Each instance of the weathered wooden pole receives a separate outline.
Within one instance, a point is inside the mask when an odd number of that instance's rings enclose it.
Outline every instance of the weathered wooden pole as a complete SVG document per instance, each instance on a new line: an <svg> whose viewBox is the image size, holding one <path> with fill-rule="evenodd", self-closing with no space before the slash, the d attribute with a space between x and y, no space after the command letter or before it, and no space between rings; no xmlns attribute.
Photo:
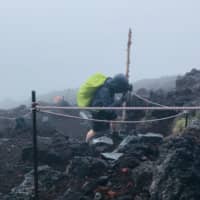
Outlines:
<svg viewBox="0 0 200 200"><path fill-rule="evenodd" d="M132 31L133 30L129 29L128 37L127 50L127 55L126 68L126 72L125 74L128 80L129 80L130 72L130 54L131 50L132 38ZM122 115L122 119L125 120L126 120L126 110L123 110ZM124 102L123 105L123 107L126 107L126 104L128 103Z"/></svg>
<svg viewBox="0 0 200 200"><path fill-rule="evenodd" d="M130 54L131 50L132 38L132 31L133 30L129 29L128 37L127 50L127 56L126 71L126 76L129 80L130 65Z"/></svg>

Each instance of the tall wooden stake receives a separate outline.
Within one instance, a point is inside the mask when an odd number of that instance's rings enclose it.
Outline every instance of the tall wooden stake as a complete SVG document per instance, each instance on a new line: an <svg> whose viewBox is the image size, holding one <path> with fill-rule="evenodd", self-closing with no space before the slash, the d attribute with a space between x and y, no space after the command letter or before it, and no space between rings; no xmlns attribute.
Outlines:
<svg viewBox="0 0 200 200"><path fill-rule="evenodd" d="M129 30L128 36L127 51L127 55L126 70L126 76L129 80L130 65L130 55L132 40L132 32L130 28Z"/></svg>
<svg viewBox="0 0 200 200"><path fill-rule="evenodd" d="M127 79L129 79L130 67L130 55L132 40L132 32L130 28L129 31L128 36L127 51L127 58L126 67L126 71L125 76L126 74ZM125 122L126 118L126 110L123 110L122 117L122 118ZM123 107L126 107L126 102L124 102Z"/></svg>

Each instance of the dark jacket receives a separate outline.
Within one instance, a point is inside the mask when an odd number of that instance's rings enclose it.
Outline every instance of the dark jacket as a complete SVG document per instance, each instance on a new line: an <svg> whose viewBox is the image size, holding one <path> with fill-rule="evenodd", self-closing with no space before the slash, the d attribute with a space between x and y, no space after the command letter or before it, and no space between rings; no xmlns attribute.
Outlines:
<svg viewBox="0 0 200 200"><path fill-rule="evenodd" d="M90 105L92 107L112 107L121 106L122 102L123 102L123 98L117 101L115 99L115 94L118 93L125 93L128 91L129 85L127 79L122 75L118 75L113 78L108 78L102 86L98 89L97 90L94 96ZM91 111L93 119L108 120L113 120L117 118L117 113L113 110L101 110L97 111ZM95 122L93 122L93 130L97 132L109 129L109 123Z"/></svg>
<svg viewBox="0 0 200 200"><path fill-rule="evenodd" d="M120 106L122 102L122 98L121 101L115 101L114 96L117 93L121 93L125 94L130 88L130 86L128 82L128 80L125 75L121 74L117 74L114 78L108 78L105 82L96 92L94 96L90 106L98 106L109 107Z"/></svg>
<svg viewBox="0 0 200 200"><path fill-rule="evenodd" d="M110 80L112 79L108 78L104 84L97 90L93 98L90 106L95 107L109 107L120 106L119 102L116 102L114 98L115 94L113 90L110 86Z"/></svg>
<svg viewBox="0 0 200 200"><path fill-rule="evenodd" d="M114 93L110 88L108 82L109 81L106 81L103 86L100 87L96 92L91 103L91 106L94 107L111 107L116 106L115 104L114 97ZM100 111L95 110L91 112L94 119L100 119L113 120L117 118L117 115L115 111L111 110L98 110ZM99 125L99 123L94 123L93 128L93 129L97 130L101 130L101 128L99 126L103 126L103 123L102 123ZM107 129L108 127L104 128Z"/></svg>

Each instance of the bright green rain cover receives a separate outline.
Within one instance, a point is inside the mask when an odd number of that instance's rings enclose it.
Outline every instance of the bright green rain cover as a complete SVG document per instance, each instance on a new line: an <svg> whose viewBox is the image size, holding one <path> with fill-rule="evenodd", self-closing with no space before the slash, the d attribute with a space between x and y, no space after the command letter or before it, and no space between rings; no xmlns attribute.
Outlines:
<svg viewBox="0 0 200 200"><path fill-rule="evenodd" d="M80 88L77 95L77 103L79 107L85 107L89 106L94 95L96 90L101 86L103 85L107 78L106 76L100 73L95 73L97 74L92 75Z"/></svg>

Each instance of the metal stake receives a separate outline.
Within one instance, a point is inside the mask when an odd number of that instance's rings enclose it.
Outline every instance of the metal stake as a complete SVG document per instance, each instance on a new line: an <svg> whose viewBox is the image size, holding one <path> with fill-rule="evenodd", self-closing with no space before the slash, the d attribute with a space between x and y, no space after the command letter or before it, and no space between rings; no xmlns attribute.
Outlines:
<svg viewBox="0 0 200 200"><path fill-rule="evenodd" d="M36 108L36 92L34 91L32 91L32 118L33 128L32 126L33 130L33 155L34 171L34 198L35 200L39 200L38 191L38 161L37 150L38 152L37 145L37 120L36 122L37 118L36 113L37 113Z"/></svg>

